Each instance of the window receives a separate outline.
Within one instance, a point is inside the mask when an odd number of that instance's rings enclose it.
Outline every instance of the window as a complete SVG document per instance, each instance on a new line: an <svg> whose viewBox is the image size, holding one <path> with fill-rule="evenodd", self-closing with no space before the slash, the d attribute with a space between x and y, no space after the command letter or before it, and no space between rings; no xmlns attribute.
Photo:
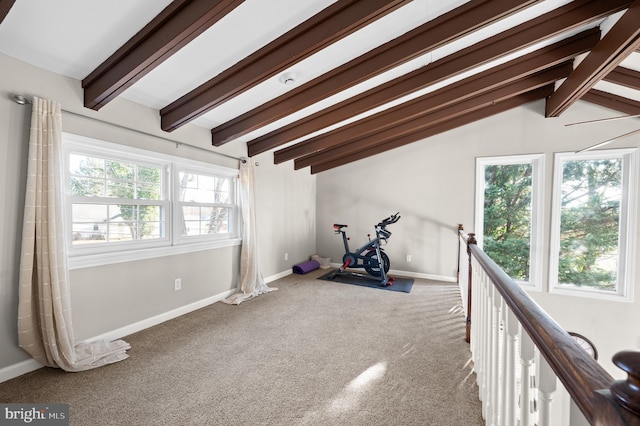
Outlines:
<svg viewBox="0 0 640 426"><path fill-rule="evenodd" d="M554 184L554 207L552 221L550 276L552 291L627 298L631 297L632 268L634 251L636 189L637 181L637 149L556 154Z"/></svg>
<svg viewBox="0 0 640 426"><path fill-rule="evenodd" d="M152 257L237 244L238 213L236 200L237 170L161 154L68 134L63 134L65 150L66 189L65 204L67 215L67 232L69 244L70 267L80 267Z"/></svg>
<svg viewBox="0 0 640 426"><path fill-rule="evenodd" d="M540 199L542 191L543 154L504 157L482 158L477 159L476 178L476 228L478 245L511 277L518 283L539 289L541 284L541 255L542 227L540 222L542 217Z"/></svg>
<svg viewBox="0 0 640 426"><path fill-rule="evenodd" d="M234 219L235 207L233 201L235 197L234 186L231 177L217 176L201 172L181 170L177 174L178 182L176 186L178 190L177 201L179 205L181 237L186 238L197 236L212 236L230 235L235 227Z"/></svg>
<svg viewBox="0 0 640 426"><path fill-rule="evenodd" d="M138 163L133 161L93 156L83 153L72 152L69 156L69 198L71 210L71 239L73 248L93 244L101 244L149 240L161 240L165 238L167 205L164 193L164 167L160 165Z"/></svg>

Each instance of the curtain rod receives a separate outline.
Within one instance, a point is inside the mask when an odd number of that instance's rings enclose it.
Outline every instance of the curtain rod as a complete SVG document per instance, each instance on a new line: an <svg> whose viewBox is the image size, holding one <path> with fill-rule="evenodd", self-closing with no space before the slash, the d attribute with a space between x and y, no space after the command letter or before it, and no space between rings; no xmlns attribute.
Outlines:
<svg viewBox="0 0 640 426"><path fill-rule="evenodd" d="M62 109L64 113L105 124L126 130L131 131L148 136L160 139L164 141L174 143L176 147L183 146L198 150L199 150L236 160L246 162L246 159L243 159L219 152L213 151L194 145L178 141L168 138L132 128L114 123L109 122L74 112ZM32 104L32 101L21 95L13 95L13 99L18 105Z"/></svg>

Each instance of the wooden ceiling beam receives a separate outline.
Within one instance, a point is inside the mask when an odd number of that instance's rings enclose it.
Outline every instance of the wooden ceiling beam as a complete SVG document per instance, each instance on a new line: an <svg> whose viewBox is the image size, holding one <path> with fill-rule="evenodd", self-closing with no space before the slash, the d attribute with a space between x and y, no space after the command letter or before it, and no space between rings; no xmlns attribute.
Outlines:
<svg viewBox="0 0 640 426"><path fill-rule="evenodd" d="M8 14L15 2L15 0L0 0L0 24L2 23L5 18Z"/></svg>
<svg viewBox="0 0 640 426"><path fill-rule="evenodd" d="M581 99L582 100L630 115L636 115L640 114L640 102L635 100L595 89L592 89L584 95Z"/></svg>
<svg viewBox="0 0 640 426"><path fill-rule="evenodd" d="M452 89L438 91L431 96L427 95L422 100L399 106L390 112L368 120L363 120L345 132L341 132L329 135L321 140L313 140L318 143L313 150L294 149L301 144L275 152L274 161L279 164L287 159L296 158L295 168L307 167L319 158L344 155L380 141L415 131L416 127L428 126L469 110L481 107L485 104L513 96L556 81L567 76L572 68L569 62L526 78L521 76L517 78L507 76L507 72L490 73L478 79L471 80ZM471 88L471 97L458 95ZM487 90L477 89L473 90L470 86L482 87L486 82ZM506 80L502 83L497 76L505 76ZM302 148L309 148L308 144Z"/></svg>
<svg viewBox="0 0 640 426"><path fill-rule="evenodd" d="M568 4L466 48L406 75L282 127L248 142L248 150L249 156L257 155L354 116L403 96L456 74L483 64L519 49L586 25L629 6L630 1L605 2L581 1ZM213 129L214 139L218 137ZM590 33L585 30L585 37ZM588 31L599 31L595 28Z"/></svg>
<svg viewBox="0 0 640 426"><path fill-rule="evenodd" d="M148 24L86 77L82 81L85 107L98 110L154 69L172 55L225 16L245 0L174 0Z"/></svg>
<svg viewBox="0 0 640 426"><path fill-rule="evenodd" d="M322 163L318 163L311 165L311 173L315 174L335 168L344 165L412 143L423 140L430 137L471 123L511 109L533 101L545 98L553 92L553 85L549 85L505 100L467 113L452 119L407 135L390 140L383 144L364 149L359 152L349 155L342 156Z"/></svg>
<svg viewBox="0 0 640 426"><path fill-rule="evenodd" d="M474 65L480 65L498 57L504 52L508 53L511 49L505 50L503 44L495 40L477 49L469 51L466 49L452 59L444 58L414 72L390 82L379 89L373 89L366 94L345 102L337 108L326 110L296 126L278 130L255 140L260 142L255 145L264 148L268 146L278 146L317 130L381 105L388 101L395 99L469 69ZM484 76L490 73L500 73L504 80L493 80L493 84L505 83L510 79L519 78L573 58L580 54L591 50L600 39L600 31L595 28L580 33L538 50L487 71L453 84L453 87L463 85L466 89L461 92L461 96L471 97L480 90L489 90L484 83L472 83L476 81L485 81ZM520 37L509 36L501 41L510 41L511 47L520 42L526 45L539 40L539 33L532 34L530 38L525 30ZM547 30L549 21L543 21L532 28ZM276 162L279 162L279 152L289 152L295 148L291 147L275 153ZM282 156L284 162L294 157ZM253 141L249 143L251 156L253 146ZM440 94L448 89L440 89ZM478 51L485 53L477 56ZM447 102L455 100L450 98Z"/></svg>
<svg viewBox="0 0 640 426"><path fill-rule="evenodd" d="M171 131L200 116L308 57L406 4L411 0L339 0L320 12L203 84L160 110L161 126L164 131Z"/></svg>
<svg viewBox="0 0 640 426"><path fill-rule="evenodd" d="M557 117L592 88L599 81L616 67L623 60L640 46L640 4L640 0L636 0L626 11L596 46L547 100L544 114L548 117Z"/></svg>
<svg viewBox="0 0 640 426"><path fill-rule="evenodd" d="M538 73L483 93L466 100L452 104L444 108L438 109L422 116L418 116L411 120L368 136L360 137L294 160L294 168L298 169L308 166L329 161L353 154L387 142L454 119L460 116L504 100L536 89L541 87L545 87L566 76L571 70L571 64L564 64Z"/></svg>
<svg viewBox="0 0 640 426"><path fill-rule="evenodd" d="M274 157L275 163L279 163L318 151L341 145L355 139L365 138L421 116L427 115L434 111L442 110L452 104L460 104L481 94L497 90L513 82L554 66L561 62L574 58L559 50L552 49L543 52L537 51L487 70L395 107L390 108L355 122L280 150L275 152ZM568 62L563 65L561 72L555 69L553 75L558 80L568 75L572 68Z"/></svg>
<svg viewBox="0 0 640 426"><path fill-rule="evenodd" d="M603 78L603 80L618 84L636 90L640 90L640 72L635 70L623 67L618 66Z"/></svg>
<svg viewBox="0 0 640 426"><path fill-rule="evenodd" d="M535 3L531 0L472 0L464 4L334 69L272 100L213 129L212 134L213 145L219 146L249 132L302 109L319 101L411 60L423 54Z"/></svg>

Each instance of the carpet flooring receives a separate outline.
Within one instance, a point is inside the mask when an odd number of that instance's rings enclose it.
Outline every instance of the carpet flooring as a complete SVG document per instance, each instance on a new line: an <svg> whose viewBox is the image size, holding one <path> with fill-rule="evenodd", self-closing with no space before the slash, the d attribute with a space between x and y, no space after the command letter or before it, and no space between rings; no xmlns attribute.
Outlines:
<svg viewBox="0 0 640 426"><path fill-rule="evenodd" d="M368 288L316 280L324 271L315 271L305 275L290 275L270 284L280 289L236 306L218 303L126 337L132 347L127 360L94 370L80 373L65 373L57 369L45 368L0 384L0 401L4 403L69 403L70 425L482 425L483 421L468 346L464 340L465 323L458 288L455 284L416 279L411 293L373 291Z"/></svg>

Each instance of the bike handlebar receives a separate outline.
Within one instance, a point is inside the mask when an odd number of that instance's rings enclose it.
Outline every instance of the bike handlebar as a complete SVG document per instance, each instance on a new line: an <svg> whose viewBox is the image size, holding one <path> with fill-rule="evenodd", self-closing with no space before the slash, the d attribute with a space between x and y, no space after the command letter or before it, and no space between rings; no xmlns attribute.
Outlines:
<svg viewBox="0 0 640 426"><path fill-rule="evenodd" d="M384 219L375 226L383 229L388 225L396 223L400 218L399 212L398 212ZM341 229L348 226L345 224L334 224L333 226L335 234L346 232ZM391 233L388 231L385 232L389 234L382 237L386 239Z"/></svg>
<svg viewBox="0 0 640 426"><path fill-rule="evenodd" d="M392 215L378 223L378 226L384 227L388 225L396 223L400 218L399 212L396 212L398 213Z"/></svg>

